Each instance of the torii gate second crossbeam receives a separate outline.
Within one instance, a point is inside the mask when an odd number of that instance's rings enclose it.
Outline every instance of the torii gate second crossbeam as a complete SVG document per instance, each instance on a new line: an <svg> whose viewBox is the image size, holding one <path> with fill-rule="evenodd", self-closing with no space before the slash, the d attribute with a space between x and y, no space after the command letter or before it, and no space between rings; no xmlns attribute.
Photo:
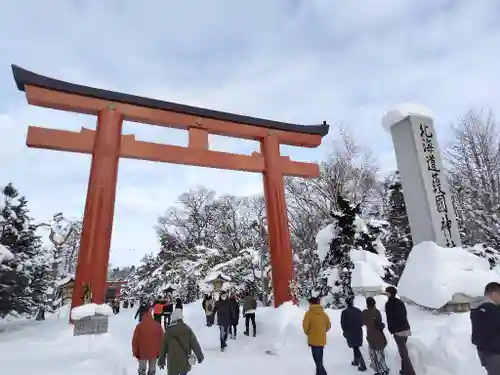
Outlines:
<svg viewBox="0 0 500 375"><path fill-rule="evenodd" d="M289 285L294 276L290 236L285 197L283 175L311 178L319 176L318 164L292 161L287 157L280 155L280 144L304 147L318 147L330 128L327 124L308 126L273 121L200 108L82 86L42 76L13 65L12 70L18 89L25 92L29 104L78 113L97 115L97 126L95 131L82 128L80 132L75 132L28 126L27 146L37 148L91 154L92 160L83 223L83 227L72 302L72 307L81 306L85 283L91 286L93 303L104 303L112 231L119 158L127 158L262 173L264 178L264 190L266 205L275 307L292 299ZM122 121L131 121L187 130L189 134L189 147L184 147L139 141L132 135L122 135ZM249 156L209 150L208 134L220 135L259 141L262 151Z"/></svg>

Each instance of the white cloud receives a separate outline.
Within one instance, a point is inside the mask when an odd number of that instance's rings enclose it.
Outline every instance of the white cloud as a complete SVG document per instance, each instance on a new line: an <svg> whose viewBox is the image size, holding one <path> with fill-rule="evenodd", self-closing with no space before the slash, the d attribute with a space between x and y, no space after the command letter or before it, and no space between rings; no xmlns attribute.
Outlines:
<svg viewBox="0 0 500 375"><path fill-rule="evenodd" d="M311 124L326 120L334 125L339 121L346 122L357 137L374 150L386 171L394 166L392 143L380 124L381 115L390 107L401 102L418 101L437 113L436 124L442 144L446 142L448 125L471 106L499 109L500 75L497 65L500 52L500 4L495 0L369 0L354 2L323 0L290 0L239 2L228 0L141 1L120 0L51 0L49 8L44 2L20 0L3 4L0 20L0 128L0 183L13 181L29 199L34 216L43 219L60 210L75 217L83 212L90 160L88 156L27 149L24 141L28 124L75 130L82 126L94 128L95 118L30 107L13 83L9 64L14 63L43 74L78 83L280 120ZM250 194L262 191L261 177L253 174L124 160L120 164L112 261L118 264L138 261L142 252L118 251L129 247L152 251L157 247L153 226L158 215L176 200L180 193L197 184L207 185L223 193ZM183 132L138 124L125 124L125 133L135 133L138 139L185 145L187 138ZM256 150L256 145L217 137L210 140L215 149L247 153ZM318 150L301 150L285 147L283 152L298 160L318 160L327 152L331 140L327 139Z"/></svg>

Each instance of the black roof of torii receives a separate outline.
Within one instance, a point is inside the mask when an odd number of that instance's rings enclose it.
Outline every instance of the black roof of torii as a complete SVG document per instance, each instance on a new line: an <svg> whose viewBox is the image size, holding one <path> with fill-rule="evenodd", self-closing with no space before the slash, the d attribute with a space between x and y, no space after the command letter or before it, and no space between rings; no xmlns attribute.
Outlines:
<svg viewBox="0 0 500 375"><path fill-rule="evenodd" d="M193 116L254 126L297 133L317 135L324 136L328 134L329 126L325 121L320 125L302 125L275 121L231 113L197 107L127 94L70 83L41 75L24 69L18 66L13 64L12 69L15 81L17 86L20 91L24 91L26 85L38 87L50 90L121 103L134 105L149 108L179 113Z"/></svg>

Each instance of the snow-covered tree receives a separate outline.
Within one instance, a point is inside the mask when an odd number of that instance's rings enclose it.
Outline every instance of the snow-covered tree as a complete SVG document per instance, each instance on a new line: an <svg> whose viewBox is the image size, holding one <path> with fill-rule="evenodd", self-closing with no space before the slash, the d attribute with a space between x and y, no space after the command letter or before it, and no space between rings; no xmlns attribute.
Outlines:
<svg viewBox="0 0 500 375"><path fill-rule="evenodd" d="M12 311L18 314L33 314L46 303L46 292L51 280L51 272L49 260L42 250L40 237L36 235L32 220L28 215L27 200L19 194L12 184L8 184L3 190L3 206L0 219L0 244L8 247L14 256L13 262L16 266L0 272L0 283L10 287L3 289L0 307L0 313L4 316Z"/></svg>
<svg viewBox="0 0 500 375"><path fill-rule="evenodd" d="M353 204L339 194L337 201L338 212L333 210L331 214L335 222L331 225L332 239L326 253L318 254L322 263L320 277L313 293L325 298L327 307L342 308L346 305L346 300L353 297L354 295L351 283L354 266L351 256L352 250L364 250L373 253L378 253L377 237L371 234L368 227L360 216L361 212L361 208L360 204Z"/></svg>
<svg viewBox="0 0 500 375"><path fill-rule="evenodd" d="M405 266L406 261L413 246L413 244L405 202L402 188L401 179L397 171L388 177L385 182L387 189L387 211L385 216L389 226L388 234L385 239L385 246L387 251L387 255L392 264L390 271L387 276L386 281L396 286Z"/></svg>

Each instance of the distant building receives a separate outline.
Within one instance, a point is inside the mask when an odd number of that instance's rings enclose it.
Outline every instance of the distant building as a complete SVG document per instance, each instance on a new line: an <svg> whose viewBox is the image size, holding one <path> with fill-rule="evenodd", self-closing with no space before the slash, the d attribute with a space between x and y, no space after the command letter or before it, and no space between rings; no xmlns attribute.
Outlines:
<svg viewBox="0 0 500 375"><path fill-rule="evenodd" d="M58 293L59 291L62 300L62 304L64 305L71 302L75 281L73 276L69 276L57 282ZM116 298L120 298L121 292L122 289L127 282L125 281L107 281L107 288L105 298L105 302L109 302Z"/></svg>

